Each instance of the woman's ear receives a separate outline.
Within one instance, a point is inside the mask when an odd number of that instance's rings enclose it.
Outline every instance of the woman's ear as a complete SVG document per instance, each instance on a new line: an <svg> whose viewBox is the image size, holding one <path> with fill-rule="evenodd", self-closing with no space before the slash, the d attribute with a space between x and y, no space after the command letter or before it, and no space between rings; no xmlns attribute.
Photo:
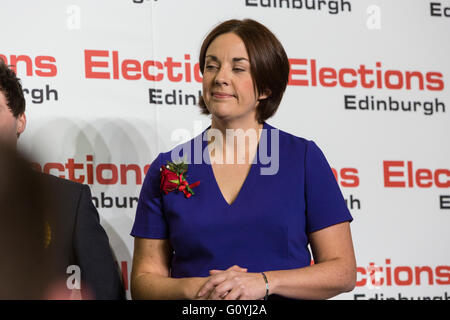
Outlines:
<svg viewBox="0 0 450 320"><path fill-rule="evenodd" d="M266 99L271 95L271 90L269 89L265 89L263 93L259 95L258 100L258 101Z"/></svg>

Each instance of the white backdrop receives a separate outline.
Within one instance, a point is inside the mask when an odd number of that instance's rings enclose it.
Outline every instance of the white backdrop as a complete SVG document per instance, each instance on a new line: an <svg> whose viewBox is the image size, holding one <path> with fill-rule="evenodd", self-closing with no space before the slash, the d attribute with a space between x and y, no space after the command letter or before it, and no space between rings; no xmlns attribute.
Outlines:
<svg viewBox="0 0 450 320"><path fill-rule="evenodd" d="M449 296L450 272L450 151L448 139L450 132L450 95L447 87L450 74L450 1L402 0L326 1L319 10L319 1L237 0L230 1L206 0L176 1L162 0L2 1L0 58L17 65L17 72L26 90L28 127L19 140L20 147L35 156L35 162L45 171L89 184L100 215L128 287L134 240L129 234L134 219L137 200L146 168L159 152L167 151L182 141L171 138L175 129L184 128L193 136L209 125L210 119L200 114L191 97L185 102L185 95L198 96L201 88L196 67L201 42L214 25L231 18L253 18L268 26L282 42L291 61L291 80L277 114L267 122L285 131L315 141L324 152L334 170L354 219L351 224L358 266L358 283L354 291L336 297L341 299L396 298L445 298ZM371 110L370 103L373 99L388 102L388 110ZM389 99L405 103L406 110L389 110ZM416 111L408 108L408 102L416 102Z"/></svg>

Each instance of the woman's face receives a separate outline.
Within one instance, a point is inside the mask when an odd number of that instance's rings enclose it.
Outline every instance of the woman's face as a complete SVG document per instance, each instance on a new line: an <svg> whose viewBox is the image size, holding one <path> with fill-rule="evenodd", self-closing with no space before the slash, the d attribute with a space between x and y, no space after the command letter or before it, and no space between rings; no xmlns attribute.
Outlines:
<svg viewBox="0 0 450 320"><path fill-rule="evenodd" d="M203 74L203 98L209 112L214 116L226 120L233 120L246 117L252 117L255 119L256 108L258 104L258 99L265 98L265 95L256 95L250 69L250 63L246 48L240 37L233 33L227 33L219 36L211 42L206 52Z"/></svg>

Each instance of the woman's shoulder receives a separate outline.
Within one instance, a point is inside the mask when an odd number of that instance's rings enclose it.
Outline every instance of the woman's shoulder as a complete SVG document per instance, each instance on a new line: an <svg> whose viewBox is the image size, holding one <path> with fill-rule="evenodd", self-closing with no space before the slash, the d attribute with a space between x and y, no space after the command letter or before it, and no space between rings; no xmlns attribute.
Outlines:
<svg viewBox="0 0 450 320"><path fill-rule="evenodd" d="M314 142L301 136L296 135L288 132L266 123L266 128L270 131L273 129L278 131L278 136L280 148L284 148L292 150L297 150L306 151L309 145L314 144ZM271 134L272 138L277 136L277 134Z"/></svg>
<svg viewBox="0 0 450 320"><path fill-rule="evenodd" d="M206 128L202 133L198 134L191 139L175 146L171 148L167 151L161 151L157 156L154 161L160 164L166 164L168 161L173 162L183 161L186 163L192 163L195 156L196 151L200 153L201 157L203 153L203 135L206 130Z"/></svg>

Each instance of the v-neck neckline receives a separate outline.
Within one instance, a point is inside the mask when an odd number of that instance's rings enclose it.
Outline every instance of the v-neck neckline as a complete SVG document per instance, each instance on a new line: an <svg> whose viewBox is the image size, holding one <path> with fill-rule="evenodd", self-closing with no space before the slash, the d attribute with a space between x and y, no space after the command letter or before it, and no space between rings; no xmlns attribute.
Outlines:
<svg viewBox="0 0 450 320"><path fill-rule="evenodd" d="M242 193L244 193L246 189L246 185L250 182L247 181L252 178L253 172L258 169L259 159L260 139L261 141L262 131L258 138L258 142L254 158L251 163L250 168L242 184L240 189L233 202L230 203L226 200L224 195L218 184L212 165L210 157L208 144L208 140L202 139L203 143L203 151L206 148L207 166L208 164L210 176L213 181L213 184L215 184L215 190L217 190L218 195L222 200L225 204L227 208L231 208L236 206L236 202L243 197ZM210 125L203 133L205 136L211 127ZM267 125L264 121L262 129L267 129ZM256 161L254 164L255 159L256 157Z"/></svg>

